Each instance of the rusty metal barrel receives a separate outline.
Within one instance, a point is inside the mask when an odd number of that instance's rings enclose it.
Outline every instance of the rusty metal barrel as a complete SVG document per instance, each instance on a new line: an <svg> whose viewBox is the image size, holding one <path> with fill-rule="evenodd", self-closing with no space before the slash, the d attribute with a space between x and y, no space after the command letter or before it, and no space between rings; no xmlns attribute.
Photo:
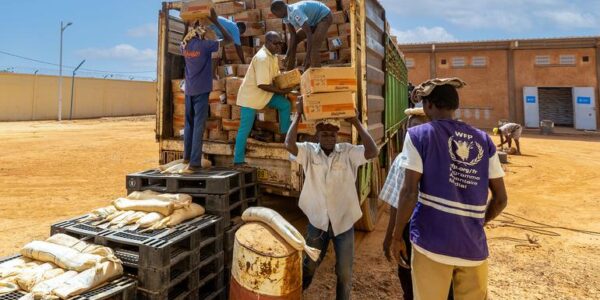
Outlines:
<svg viewBox="0 0 600 300"><path fill-rule="evenodd" d="M265 224L258 222L251 222L242 226L235 234L230 291L230 299L243 300L259 299L264 300L286 299L293 300L302 299L302 253L292 247L274 231Z"/></svg>

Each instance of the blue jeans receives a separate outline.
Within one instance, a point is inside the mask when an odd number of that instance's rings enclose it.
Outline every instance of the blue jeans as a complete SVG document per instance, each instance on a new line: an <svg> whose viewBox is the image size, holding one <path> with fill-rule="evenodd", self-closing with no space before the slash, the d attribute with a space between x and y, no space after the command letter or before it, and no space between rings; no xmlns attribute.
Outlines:
<svg viewBox="0 0 600 300"><path fill-rule="evenodd" d="M247 139L249 136L255 120L256 110L252 108L245 107L241 107L241 119L235 143L234 158L234 163L245 163L245 148L247 143ZM290 101L286 99L283 95L274 94L267 105L269 107L278 110L280 133L283 134L287 133L291 123L290 119L291 107Z"/></svg>
<svg viewBox="0 0 600 300"><path fill-rule="evenodd" d="M350 298L352 287L352 268L354 252L354 227L345 232L334 236L332 229L330 224L327 232L318 229L309 223L307 233L306 241L309 246L319 249L321 253L318 261L314 261L305 255L303 265L303 290L307 289L311 283L315 272L317 268L325 257L330 239L333 243L336 257L335 271L337 276L336 295L336 300L346 300Z"/></svg>
<svg viewBox="0 0 600 300"><path fill-rule="evenodd" d="M200 167L201 163L203 140L203 135L206 121L208 117L208 101L209 93L206 93L193 96L185 95L185 116L184 139L184 160L189 160L189 165L193 167Z"/></svg>

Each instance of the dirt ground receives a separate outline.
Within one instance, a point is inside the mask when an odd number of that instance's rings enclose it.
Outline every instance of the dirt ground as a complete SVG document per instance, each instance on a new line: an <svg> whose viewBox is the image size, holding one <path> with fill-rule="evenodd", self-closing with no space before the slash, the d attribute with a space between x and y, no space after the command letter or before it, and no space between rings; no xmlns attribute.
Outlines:
<svg viewBox="0 0 600 300"><path fill-rule="evenodd" d="M524 156L510 156L510 164L506 165L509 205L505 214L487 228L490 248L490 299L600 299L600 233L584 233L580 230L600 232L600 137L544 137L530 134L521 139ZM154 139L154 119L147 117L73 121L69 122L28 122L0 123L0 139L2 147L0 158L0 256L16 253L21 246L32 240L47 237L51 223L85 213L125 194L125 174L155 166L158 159L158 147ZM381 245L388 216L384 211L374 232L369 234L357 233L354 269L353 299L399 299L401 293L395 268L382 256ZM335 299L334 253L330 250L305 298L310 299ZM291 198L275 199L271 197L267 203L281 211L303 232L307 223Z"/></svg>

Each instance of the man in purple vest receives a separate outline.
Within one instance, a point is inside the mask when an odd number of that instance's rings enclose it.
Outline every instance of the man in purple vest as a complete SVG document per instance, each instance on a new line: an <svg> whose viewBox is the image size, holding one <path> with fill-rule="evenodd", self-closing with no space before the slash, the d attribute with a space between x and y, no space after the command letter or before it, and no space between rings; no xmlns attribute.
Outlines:
<svg viewBox="0 0 600 300"><path fill-rule="evenodd" d="M413 251L411 262L414 299L439 300L447 299L449 289L452 284L454 299L487 299L488 251L484 225L500 214L507 204L507 197L503 180L504 176L493 141L486 133L462 122L453 120L454 112L459 106L458 89L466 84L458 78L444 79L435 79L424 82L413 91L413 101L422 101L425 114L431 119L430 123L410 128L407 133L401 158L401 167L405 168L405 178L401 189L393 245L393 253L400 266L409 267L406 245L402 235L405 226L410 218L410 239ZM488 190L492 191L488 201Z"/></svg>

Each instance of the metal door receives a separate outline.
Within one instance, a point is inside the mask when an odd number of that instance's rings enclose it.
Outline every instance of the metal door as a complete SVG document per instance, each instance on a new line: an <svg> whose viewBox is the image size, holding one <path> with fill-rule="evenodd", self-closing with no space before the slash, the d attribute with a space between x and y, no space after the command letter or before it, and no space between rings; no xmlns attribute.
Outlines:
<svg viewBox="0 0 600 300"><path fill-rule="evenodd" d="M524 87L523 90L524 115L525 117L525 127L530 128L539 128L539 110L538 87Z"/></svg>
<svg viewBox="0 0 600 300"><path fill-rule="evenodd" d="M597 130L596 115L595 93L593 87L575 87L572 92L573 96L575 127L576 129L587 130Z"/></svg>

